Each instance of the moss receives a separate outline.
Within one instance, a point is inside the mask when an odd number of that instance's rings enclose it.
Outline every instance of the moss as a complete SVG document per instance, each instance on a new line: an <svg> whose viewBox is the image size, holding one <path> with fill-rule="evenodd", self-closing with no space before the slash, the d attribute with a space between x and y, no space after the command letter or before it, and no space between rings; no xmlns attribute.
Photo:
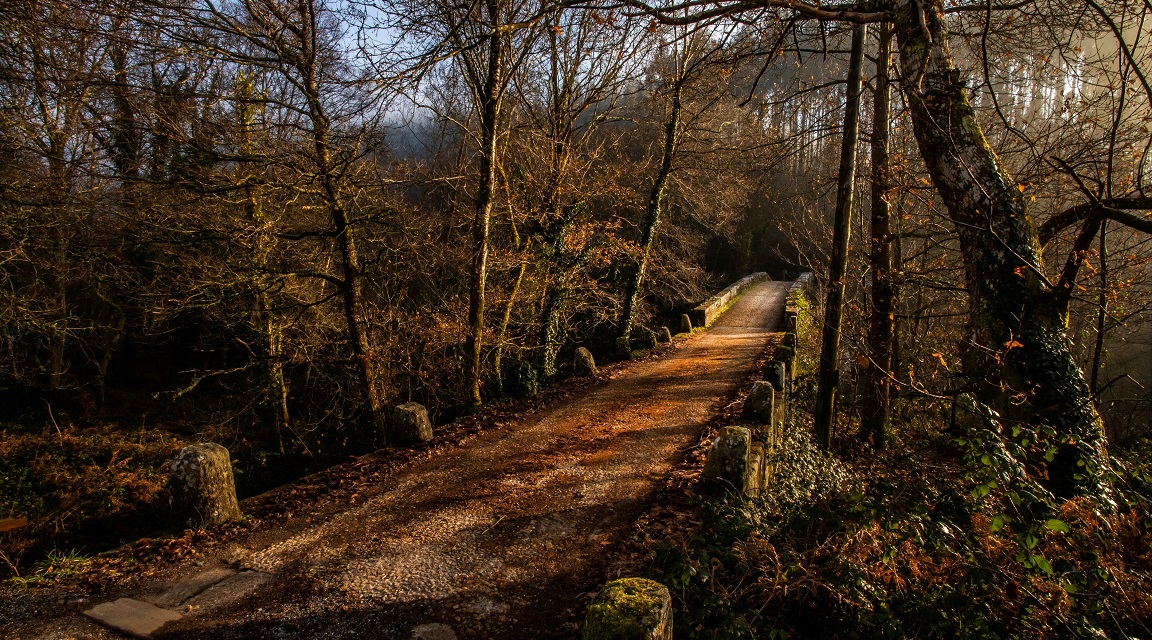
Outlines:
<svg viewBox="0 0 1152 640"><path fill-rule="evenodd" d="M960 94L961 106L962 111L967 113L962 117L961 124L965 131L971 136L973 140L981 149L986 155L987 163L989 170L995 173L1000 173L1000 169L998 165L998 156L990 146L971 108L968 104L967 98L961 90Z"/></svg>
<svg viewBox="0 0 1152 640"><path fill-rule="evenodd" d="M655 638L654 632L660 627L669 596L667 589L661 584L643 578L623 578L611 582L602 589L590 606L582 636L583 640L622 640Z"/></svg>

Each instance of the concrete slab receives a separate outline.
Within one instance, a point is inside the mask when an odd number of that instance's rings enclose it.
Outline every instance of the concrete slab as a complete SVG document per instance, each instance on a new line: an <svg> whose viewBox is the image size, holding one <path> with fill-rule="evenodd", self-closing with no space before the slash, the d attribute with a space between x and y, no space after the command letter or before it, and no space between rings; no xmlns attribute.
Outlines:
<svg viewBox="0 0 1152 640"><path fill-rule="evenodd" d="M190 611L218 609L235 603L245 598L271 580L272 574L254 571L242 571L209 587L202 592L183 603Z"/></svg>
<svg viewBox="0 0 1152 640"><path fill-rule="evenodd" d="M148 595L142 598L147 602L162 607L178 609L188 600L198 595L210 587L237 574L236 570L225 568L216 568L207 570L173 584L162 593Z"/></svg>
<svg viewBox="0 0 1152 640"><path fill-rule="evenodd" d="M121 598L115 601L101 604L83 612L85 616L107 627L133 637L148 640L152 638L152 634L166 624L181 618L180 614L148 603L127 598Z"/></svg>
<svg viewBox="0 0 1152 640"><path fill-rule="evenodd" d="M412 630L411 640L457 640L457 637L452 628L446 625L438 623L419 625Z"/></svg>

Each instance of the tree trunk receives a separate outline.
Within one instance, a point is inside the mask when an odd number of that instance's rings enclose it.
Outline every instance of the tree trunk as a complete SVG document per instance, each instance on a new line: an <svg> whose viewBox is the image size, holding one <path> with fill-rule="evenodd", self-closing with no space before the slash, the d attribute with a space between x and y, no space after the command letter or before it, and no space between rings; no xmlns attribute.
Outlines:
<svg viewBox="0 0 1152 640"><path fill-rule="evenodd" d="M506 302L497 339L497 346L494 361L494 367L497 377L500 396L504 395L502 371L502 359L507 330L511 316L527 267L527 262L523 261L519 264L513 287Z"/></svg>
<svg viewBox="0 0 1152 640"><path fill-rule="evenodd" d="M874 99L872 144L871 239L870 265L871 269L871 306L869 324L869 340L870 362L865 374L866 381L861 414L861 434L877 450L883 450L887 444L889 428L892 364L895 317L895 286L893 270L889 197L892 187L889 151L890 115L890 48L892 33L890 24L880 24Z"/></svg>
<svg viewBox="0 0 1152 640"><path fill-rule="evenodd" d="M319 92L315 80L307 70L302 70L309 91L310 115L312 122L315 159L323 198L333 224L333 229L341 259L342 275L339 286L342 298L349 345L358 368L365 397L374 432L371 436L380 445L386 444L386 431L387 421L378 383L370 337L359 319L362 302L361 278L363 274L354 233L347 210L343 206L337 185L336 170L332 163L329 133L329 120L319 100Z"/></svg>
<svg viewBox="0 0 1152 640"><path fill-rule="evenodd" d="M562 282L549 288L545 296L541 317L541 343L542 347L541 362L542 376L546 379L554 377L558 371L556 361L560 346L560 317L568 296L568 289L566 284Z"/></svg>
<svg viewBox="0 0 1152 640"><path fill-rule="evenodd" d="M283 332L281 323L273 310L268 291L273 282L267 273L270 253L273 249L269 234L265 232L265 216L259 187L255 184L260 176L251 168L250 163L242 163L243 172L239 177L245 182L243 210L248 222L255 231L254 243L250 250L251 263L256 272L248 283L254 292L257 327L263 337L265 365L265 404L269 409L273 435L280 453L285 453L284 434L289 429L288 389L283 366ZM251 135L255 120L254 98L255 94L250 77L237 76L237 103L236 108L241 150L246 156L256 153Z"/></svg>
<svg viewBox="0 0 1152 640"><path fill-rule="evenodd" d="M835 397L839 379L838 356L851 222L859 128L859 112L862 77L863 46L867 31L867 25L858 25L853 32L850 64L847 82L847 91L835 214L833 248L828 278L818 387L814 419L817 442L825 449L830 448L834 417Z"/></svg>
<svg viewBox="0 0 1152 640"><path fill-rule="evenodd" d="M624 338L629 337L639 299L639 294L650 259L651 249L660 219L662 202L672 170L674 156L677 144L682 108L683 78L677 78L672 87L671 106L669 117L665 124L662 159L660 168L653 184L646 210L639 255L635 271L627 286L624 308L618 330L618 336Z"/></svg>
<svg viewBox="0 0 1152 640"><path fill-rule="evenodd" d="M1107 310L1107 293L1108 275L1107 220L1101 222L1099 234L1099 248L1100 262L1098 304L1096 324L1096 333L1091 366L1089 389L1094 399L1099 391L1099 375L1101 368L1104 351L1104 342L1106 330Z"/></svg>
<svg viewBox="0 0 1152 640"><path fill-rule="evenodd" d="M893 9L907 100L920 152L956 227L964 262L969 305L968 341L963 365L981 400L996 410L1007 424L1046 425L1055 430L1059 444L1057 455L1043 470L1048 487L1060 497L1084 493L1102 495L1106 490L1101 473L1107 460L1101 423L1082 373L1073 359L1059 303L1043 273L1040 243L1019 188L1000 166L979 125L947 46L942 0L894 0Z"/></svg>
<svg viewBox="0 0 1152 640"><path fill-rule="evenodd" d="M481 138L479 186L475 203L475 216L473 224L473 248L468 316L469 333L466 343L466 351L469 359L468 380L470 400L475 408L482 404L481 390L482 365L481 354L484 325L485 295L489 228L496 177L496 139L501 89L501 62L502 36L500 31L494 29L488 37L488 69L480 107ZM498 6L494 0L488 0L487 5L493 25L498 19Z"/></svg>

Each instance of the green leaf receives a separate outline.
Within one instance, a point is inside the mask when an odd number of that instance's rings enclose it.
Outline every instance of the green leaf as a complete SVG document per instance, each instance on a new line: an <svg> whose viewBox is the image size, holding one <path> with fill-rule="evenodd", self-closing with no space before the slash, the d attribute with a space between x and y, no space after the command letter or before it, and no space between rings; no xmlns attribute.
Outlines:
<svg viewBox="0 0 1152 640"><path fill-rule="evenodd" d="M1049 575L1053 574L1053 570L1049 562L1041 556L1035 555L1030 558L1034 565Z"/></svg>
<svg viewBox="0 0 1152 640"><path fill-rule="evenodd" d="M999 514L994 516L991 523L990 528L991 532L997 532L1003 529L1009 519L1004 514Z"/></svg>
<svg viewBox="0 0 1152 640"><path fill-rule="evenodd" d="M1061 520L1057 519L1050 519L1046 521L1044 526L1049 529L1056 532L1066 533L1070 530L1067 524Z"/></svg>

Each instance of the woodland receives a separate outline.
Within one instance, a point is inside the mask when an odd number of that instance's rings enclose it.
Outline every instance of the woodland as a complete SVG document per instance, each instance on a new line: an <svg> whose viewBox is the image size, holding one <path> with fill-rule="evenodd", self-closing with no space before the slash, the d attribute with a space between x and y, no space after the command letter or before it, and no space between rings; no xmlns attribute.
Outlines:
<svg viewBox="0 0 1152 640"><path fill-rule="evenodd" d="M788 281L808 270L816 276L811 373L796 382L796 396L811 410L777 474L790 477L771 499L704 505L712 533L674 536L657 548L651 571L677 594L677 637L1148 637L1152 632L1152 101L1152 5L1128 0L878 0L824 4L788 0L678 1L424 0L8 0L0 13L0 518L28 517L29 526L0 534L0 575L26 589L50 583L93 554L162 529L166 465L185 443L215 441L231 450L242 498L387 445L388 407L418 401L440 425L563 382L577 347L589 347L599 362L622 358L718 289L753 271Z"/></svg>

